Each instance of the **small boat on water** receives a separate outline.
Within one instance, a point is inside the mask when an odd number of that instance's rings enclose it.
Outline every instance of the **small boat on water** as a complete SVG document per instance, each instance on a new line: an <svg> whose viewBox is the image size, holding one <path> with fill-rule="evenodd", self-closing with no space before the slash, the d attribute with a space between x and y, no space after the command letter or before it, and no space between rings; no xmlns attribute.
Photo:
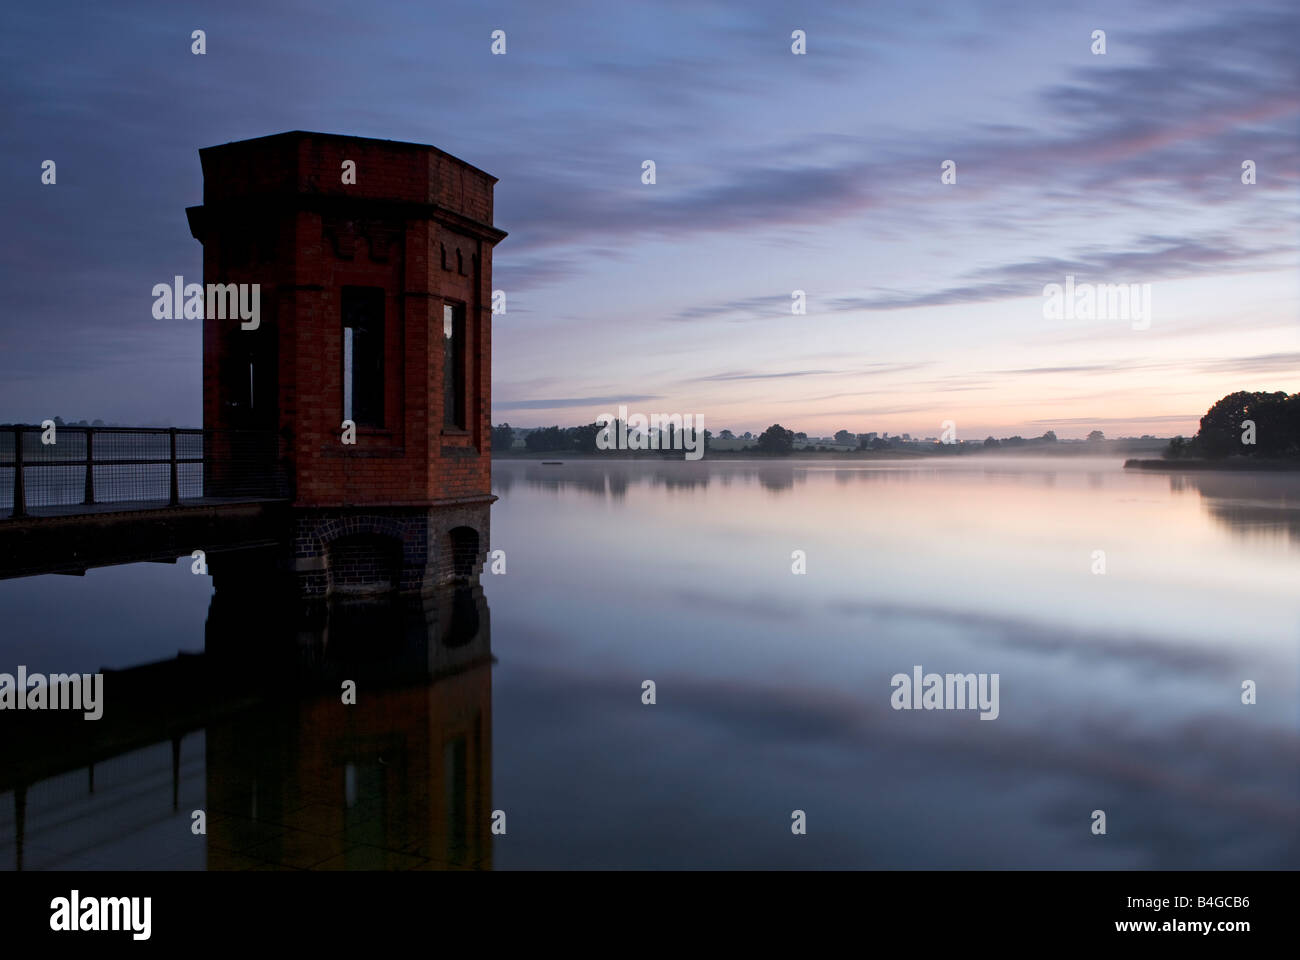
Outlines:
<svg viewBox="0 0 1300 960"><path fill-rule="evenodd" d="M542 465L563 465L563 461L542 461Z"/></svg>

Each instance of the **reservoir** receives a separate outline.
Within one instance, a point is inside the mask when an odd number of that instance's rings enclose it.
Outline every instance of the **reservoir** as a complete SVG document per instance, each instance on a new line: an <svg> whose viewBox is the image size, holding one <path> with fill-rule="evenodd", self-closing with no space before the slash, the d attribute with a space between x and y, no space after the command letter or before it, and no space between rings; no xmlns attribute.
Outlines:
<svg viewBox="0 0 1300 960"><path fill-rule="evenodd" d="M1119 459L992 456L897 461L832 459L495 461L490 551L504 551L504 574L485 565L477 586L416 604L342 607L301 620L277 612L252 641L190 561L92 569L84 576L0 581L0 672L129 672L135 723L91 765L73 760L80 727L17 743L10 716L0 715L0 869L70 869L1001 868L1226 869L1300 867L1300 474L1124 472ZM987 721L975 710L893 709L891 677L919 666L939 674L998 675L999 711ZM207 716L177 703L176 682L235 691ZM114 673L106 674L103 720L114 718ZM356 705L341 703L339 683L357 679ZM806 813L806 835L791 833L793 811ZM191 832L195 810L205 811L207 834ZM1094 810L1105 811L1106 834L1093 833ZM490 832L495 811L504 811L504 834ZM644 681L654 681L655 703L642 702Z"/></svg>

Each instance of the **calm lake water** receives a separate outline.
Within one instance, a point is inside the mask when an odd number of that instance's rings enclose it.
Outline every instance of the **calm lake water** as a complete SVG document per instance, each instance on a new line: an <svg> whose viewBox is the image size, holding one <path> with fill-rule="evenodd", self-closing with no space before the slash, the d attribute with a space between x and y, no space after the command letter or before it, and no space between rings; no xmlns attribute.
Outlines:
<svg viewBox="0 0 1300 960"><path fill-rule="evenodd" d="M1117 460L978 457L938 461L568 461L497 461L490 548L505 551L505 575L482 574L480 595L441 598L438 611L330 614L327 648L432 664L458 623L477 634L455 669L430 679L422 669L361 684L357 707L340 706L337 682L225 709L211 720L123 740L123 752L89 767L9 746L24 771L0 797L0 869L29 868L722 868L1300 868L1300 476L1277 474L1161 474L1125 472ZM120 669L209 649L233 616L214 603L210 578L191 575L189 562L92 570L87 575L0 582L0 672ZM892 709L892 676L923 672L998 674L998 712ZM211 817L206 837L190 833L194 809ZM284 627L286 645L305 649L300 627ZM494 810L505 813L505 836L486 830ZM794 810L805 811L807 835L791 833ZM1093 810L1105 811L1106 835L1093 835ZM1255 682L1257 703L1242 704L1243 681ZM641 703L645 680L655 682L655 704ZM807 573L791 572L799 550Z"/></svg>

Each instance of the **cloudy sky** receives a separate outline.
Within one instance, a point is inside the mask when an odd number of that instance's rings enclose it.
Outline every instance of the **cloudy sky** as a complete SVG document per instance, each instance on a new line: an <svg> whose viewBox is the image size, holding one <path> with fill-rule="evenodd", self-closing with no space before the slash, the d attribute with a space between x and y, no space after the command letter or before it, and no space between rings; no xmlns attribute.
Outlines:
<svg viewBox="0 0 1300 960"><path fill-rule="evenodd" d="M1 75L5 311L0 319L0 421L96 418L127 423L200 423L200 324L151 317L153 284L201 274L201 246L190 237L183 209L202 200L198 148L296 128L431 143L499 177L495 221L511 235L496 250L494 286L508 292L508 312L494 322L494 419L519 426L584 423L626 401L633 411L702 413L711 429L757 430L773 422L819 434L841 428L934 435L951 418L960 435L1190 433L1209 403L1233 389L1300 390L1300 12L1294 0L1223 2L790 4L773 2L543 3L87 3L54 1L7 11ZM1043 288L1070 275L1080 284L1151 284L1151 319L1045 319ZM190 54L192 29L207 31L207 55ZM57 186L39 183L44 159L58 162ZM490 33L506 30L507 54L492 56ZM791 53L793 30L806 30L807 55ZM791 314L793 290L806 291L807 315ZM1255 161L1257 184L1242 184L1242 161ZM943 161L956 162L956 184L940 183ZM641 183L643 160L656 162L656 184ZM1091 53L1097 29L1106 31L1106 54Z"/></svg>

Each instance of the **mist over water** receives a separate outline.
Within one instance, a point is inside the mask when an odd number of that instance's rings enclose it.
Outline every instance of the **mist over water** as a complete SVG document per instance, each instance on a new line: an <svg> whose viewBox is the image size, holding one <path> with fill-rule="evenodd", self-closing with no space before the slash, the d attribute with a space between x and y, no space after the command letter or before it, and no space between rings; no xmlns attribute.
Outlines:
<svg viewBox="0 0 1300 960"><path fill-rule="evenodd" d="M1297 650L1300 628L1300 478L1265 474L1170 476L1126 472L1113 460L990 457L923 462L737 461L541 465L521 460L494 464L493 544L509 555L508 576L488 578L497 642L497 800L538 825L538 844L499 844L499 865L824 866L859 867L1296 867L1300 745L1297 735ZM973 711L896 711L890 708L890 677L920 664L926 671L1001 674L1001 716L990 723ZM636 695L645 678L657 682L657 705L642 707ZM793 809L808 811L808 836L790 836ZM1089 814L1107 810L1108 836L1091 836ZM1245 678L1260 685L1256 706L1239 702ZM807 575L791 574L793 550L806 552ZM1106 574L1092 574L1094 550L1105 550ZM515 715L504 706L517 698L533 706Z"/></svg>
<svg viewBox="0 0 1300 960"><path fill-rule="evenodd" d="M178 809L173 810L168 744L145 747L104 764L95 798L86 795L84 770L28 786L25 802L25 867L204 866L738 867L1235 868L1300 866L1300 478L1283 474L1162 474L1125 472L1116 460L997 456L913 461L508 461L495 462L491 549L506 551L507 574L481 576L491 620L491 691L463 679L367 692L360 702L390 742L377 762L314 748L334 713L328 694L188 734L180 753ZM0 670L85 670L129 666L204 649L211 584L182 563L93 570L86 575L0 582ZM892 675L926 672L1000 675L998 719L981 721L978 710L892 710ZM485 812L451 799L482 763L492 808L507 811L510 829L485 851L411 828L433 811ZM188 810L207 804L254 826L205 840L178 852L176 830L188 831ZM438 741L437 728L466 715L467 703L491 716L487 742ZM15 796L0 793L0 868L14 868ZM259 783L237 799L213 796L214 784ZM807 812L808 835L791 835L791 811ZM1092 810L1106 811L1107 835L1091 835ZM1241 704L1242 681L1256 681L1258 703ZM656 682L656 704L641 704L642 681ZM794 550L806 555L806 575L791 573ZM279 745L269 754L250 746L263 738Z"/></svg>

